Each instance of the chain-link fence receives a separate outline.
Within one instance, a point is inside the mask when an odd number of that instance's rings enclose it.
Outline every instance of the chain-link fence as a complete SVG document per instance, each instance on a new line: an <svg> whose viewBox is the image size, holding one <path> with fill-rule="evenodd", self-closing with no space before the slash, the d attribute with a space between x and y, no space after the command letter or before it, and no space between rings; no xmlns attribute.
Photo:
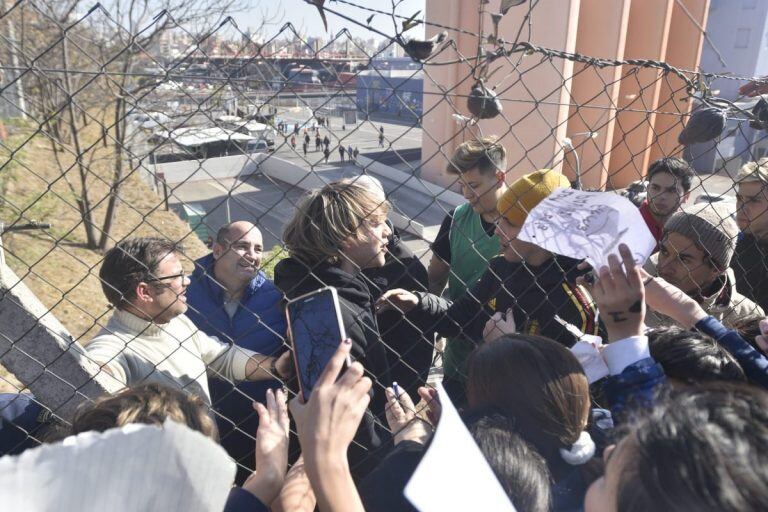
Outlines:
<svg viewBox="0 0 768 512"><path fill-rule="evenodd" d="M601 334L599 317L587 292L572 282L573 260L547 257L510 242L515 220L496 205L509 192L523 204L518 178L546 168L576 189L617 191L635 202L660 241L661 274L724 314L761 315L766 302L759 225L765 222L765 172L758 168L739 186L734 179L742 165L765 155L765 103L761 98L717 99L712 82L748 79L696 73L651 60L609 60L539 46L523 40L525 21L511 41L500 37L495 13L483 33L425 22L432 40L411 39L413 18L364 8L358 20L335 13L383 38L374 47L344 29L326 41L306 37L289 22L245 33L230 17L207 27L213 13L227 12L230 2L210 0L189 8L184 1L156 13L52 2L6 2L0 25L10 28L0 37L2 145L0 227L4 257L0 349L2 387L10 393L33 392L40 405L66 424L79 402L147 380L180 386L211 401L223 444L244 468L251 467L256 417L249 403L281 383L268 359L261 361L263 381L234 386L226 381L243 378L245 362L169 321L185 309L194 326L224 342L271 356L288 348L283 302L327 285L338 289L344 326L375 383L370 432L385 437L383 389L395 381L414 397L417 385L443 378L461 395L467 358L493 313L512 314L518 329L574 343L565 322L588 334ZM662 238L661 223L683 203L705 203L724 215L713 228L735 243L737 217L741 244L753 244L733 257L714 259L711 239L685 231L695 251L690 255ZM116 273L104 272L104 257L119 243L140 236L172 241L179 261L151 257L152 247L123 245ZM397 288L420 292L417 306L405 315L406 299L377 315L374 304L384 292ZM387 35L370 26L368 15L392 16L398 33ZM361 439L360 465L367 462L371 439ZM476 39L472 51L454 41L458 34ZM655 177L646 182L649 166L666 157ZM594 236L583 219L573 227ZM147 348L153 336L168 346ZM295 378L284 383L296 392Z"/></svg>

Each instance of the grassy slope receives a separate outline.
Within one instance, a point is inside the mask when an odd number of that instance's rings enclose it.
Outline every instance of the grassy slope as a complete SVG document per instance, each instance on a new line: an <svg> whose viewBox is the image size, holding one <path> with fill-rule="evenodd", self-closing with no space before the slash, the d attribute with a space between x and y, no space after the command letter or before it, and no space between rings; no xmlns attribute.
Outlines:
<svg viewBox="0 0 768 512"><path fill-rule="evenodd" d="M7 263L78 341L85 342L92 337L109 314L97 277L102 253L84 248L85 236L72 191L63 179L47 139L41 134L24 143L32 131L27 125L8 126L10 136L0 147L0 163L11 161L0 168L0 219L8 224L19 219L53 223L52 229L46 231L11 233L3 237ZM122 189L120 204L112 234L113 241L129 236L160 236L183 241L189 261L184 264L191 269L191 260L206 254L207 248L174 213L164 211L161 198L136 175L131 175ZM87 184L93 203L103 202L96 210L97 226L102 224L108 188L105 182L109 175L109 149L100 147L89 167L92 172ZM22 385L0 366L0 391L17 391ZM77 171L73 168L64 174L79 193ZM71 157L66 166L74 163Z"/></svg>

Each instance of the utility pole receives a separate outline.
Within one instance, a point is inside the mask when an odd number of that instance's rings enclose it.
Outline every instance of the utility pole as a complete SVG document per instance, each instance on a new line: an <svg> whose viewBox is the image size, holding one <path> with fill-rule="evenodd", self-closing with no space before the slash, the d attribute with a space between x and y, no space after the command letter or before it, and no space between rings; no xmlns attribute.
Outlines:
<svg viewBox="0 0 768 512"><path fill-rule="evenodd" d="M17 43L15 31L15 26L10 16L7 16L6 4L6 0L3 0L2 6L4 15L5 15L8 28L8 33L11 43L10 48L11 64L14 69L13 73L16 78L14 85L16 90L17 100L16 106L20 110L22 119L27 119L25 98L20 68L19 59L16 47Z"/></svg>

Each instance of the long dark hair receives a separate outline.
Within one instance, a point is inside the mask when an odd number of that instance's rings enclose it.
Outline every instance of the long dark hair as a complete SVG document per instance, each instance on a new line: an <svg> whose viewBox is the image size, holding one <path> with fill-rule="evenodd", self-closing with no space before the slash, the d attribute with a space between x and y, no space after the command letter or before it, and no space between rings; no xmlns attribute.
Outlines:
<svg viewBox="0 0 768 512"><path fill-rule="evenodd" d="M496 408L513 422L516 432L535 447L550 465L562 466L562 459L559 452L560 448L570 449L587 425L590 409L589 385L581 365L572 353L562 345L548 338L529 335L515 334L504 336L494 341L478 346L470 357L468 367L468 403L471 408Z"/></svg>

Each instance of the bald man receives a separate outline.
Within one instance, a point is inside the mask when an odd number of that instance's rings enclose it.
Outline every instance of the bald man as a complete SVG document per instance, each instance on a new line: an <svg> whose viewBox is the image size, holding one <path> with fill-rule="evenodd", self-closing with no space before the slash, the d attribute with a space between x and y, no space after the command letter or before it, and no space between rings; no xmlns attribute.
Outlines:
<svg viewBox="0 0 768 512"><path fill-rule="evenodd" d="M282 294L260 269L262 263L263 241L261 231L253 224L246 221L236 221L222 227L218 232L210 254L198 260L187 292L188 316L202 332L266 355L279 355L283 350L283 339L286 329L285 318L280 307ZM281 387L279 380L242 383L235 386L214 376L210 383L211 399L216 415L222 445L239 465L237 478L239 485L254 467L253 437L259 424L251 405L252 400L264 402L267 389Z"/></svg>

